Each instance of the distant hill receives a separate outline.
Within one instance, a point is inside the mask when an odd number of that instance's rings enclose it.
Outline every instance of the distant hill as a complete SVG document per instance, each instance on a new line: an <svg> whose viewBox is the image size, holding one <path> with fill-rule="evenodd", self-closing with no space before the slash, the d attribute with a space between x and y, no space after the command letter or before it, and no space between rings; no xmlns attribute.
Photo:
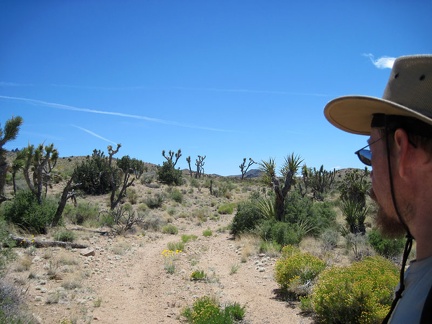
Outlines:
<svg viewBox="0 0 432 324"><path fill-rule="evenodd" d="M263 172L258 169L252 169L248 171L247 171L244 177L245 178L251 179L254 178L259 178L261 176ZM241 178L241 175L232 175L230 176L227 177L240 178Z"/></svg>

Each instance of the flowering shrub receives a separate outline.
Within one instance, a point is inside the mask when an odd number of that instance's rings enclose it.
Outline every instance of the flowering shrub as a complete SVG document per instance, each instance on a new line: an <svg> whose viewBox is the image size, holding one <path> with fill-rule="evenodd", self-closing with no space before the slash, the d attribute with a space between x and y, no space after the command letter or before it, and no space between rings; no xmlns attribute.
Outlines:
<svg viewBox="0 0 432 324"><path fill-rule="evenodd" d="M172 250L165 249L161 253L164 258L164 269L165 269L167 273L172 274L175 272L175 265L174 261L177 259L177 255L183 251L179 250Z"/></svg>
<svg viewBox="0 0 432 324"><path fill-rule="evenodd" d="M314 280L318 275L326 266L325 262L309 253L304 253L298 252L296 248L290 248L284 247L282 253L283 256L275 263L275 277L276 281L282 288L294 293L296 295L307 295L311 287Z"/></svg>
<svg viewBox="0 0 432 324"><path fill-rule="evenodd" d="M393 295L394 288L398 281L398 272L396 267L389 261L381 257L370 257L346 267L333 267L323 271L318 280L310 297L315 312L322 323L376 323L381 322L389 310Z"/></svg>

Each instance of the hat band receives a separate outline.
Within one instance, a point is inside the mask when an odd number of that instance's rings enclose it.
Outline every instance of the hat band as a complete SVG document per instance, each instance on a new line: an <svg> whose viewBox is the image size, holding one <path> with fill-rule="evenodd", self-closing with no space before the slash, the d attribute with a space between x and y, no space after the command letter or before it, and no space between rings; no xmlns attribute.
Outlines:
<svg viewBox="0 0 432 324"><path fill-rule="evenodd" d="M409 133L415 135L428 138L432 138L432 126L417 119L412 117L397 115L374 114L371 123L371 128L383 128L385 127L390 130L393 131L399 128L402 128Z"/></svg>

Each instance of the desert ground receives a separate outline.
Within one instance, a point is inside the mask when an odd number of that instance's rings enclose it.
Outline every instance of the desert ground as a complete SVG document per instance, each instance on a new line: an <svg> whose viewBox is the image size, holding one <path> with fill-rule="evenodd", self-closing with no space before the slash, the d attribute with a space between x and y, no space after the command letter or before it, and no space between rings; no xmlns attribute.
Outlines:
<svg viewBox="0 0 432 324"><path fill-rule="evenodd" d="M218 214L218 207L227 203L235 203L247 199L254 190L263 190L263 185L256 181L234 181L228 195L220 197L213 196L204 185L192 186L187 176L186 184L177 188L184 194L181 203L168 199L170 187L159 183L145 184L137 182L133 189L136 194L133 208L142 209L146 198L159 193L166 196L161 207L156 209L147 209L145 219L162 225L171 224L178 228L178 234L163 233L160 229L151 229L136 225L131 231L115 235L105 228L90 228L73 224L65 220L64 228L73 231L76 236L75 242L88 246L84 249L55 247L39 248L31 247L14 249L18 257L9 265L4 279L18 288L29 311L39 323L178 323L184 321L181 315L184 308L192 305L197 298L210 295L224 305L236 302L244 306L246 311L244 323L312 323L313 319L302 313L297 303L279 297L277 284L274 279L274 265L278 257L277 253L259 253L257 237L249 236L234 238L230 233L228 227L235 213L227 214ZM108 195L102 196L78 196L78 204L90 203L101 210L108 209ZM167 255L165 251L169 243L180 242L183 234L194 238L185 244L183 250ZM53 233L60 229L52 229L45 235L36 236L26 235L29 239L41 241L53 241ZM204 271L207 277L203 280L191 280L192 271ZM59 192L64 184L60 182L49 192L54 195ZM220 180L215 180L214 184L216 189ZM68 208L74 208L69 200Z"/></svg>

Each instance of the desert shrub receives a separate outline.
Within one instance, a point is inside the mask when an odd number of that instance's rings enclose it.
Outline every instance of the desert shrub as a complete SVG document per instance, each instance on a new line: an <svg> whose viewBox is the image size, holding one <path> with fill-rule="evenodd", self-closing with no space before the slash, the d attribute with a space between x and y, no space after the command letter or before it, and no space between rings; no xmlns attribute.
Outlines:
<svg viewBox="0 0 432 324"><path fill-rule="evenodd" d="M96 225L99 214L99 206L89 203L79 202L76 207L72 207L71 205L67 205L64 211L63 216L69 219L73 224L82 225L86 223L92 224Z"/></svg>
<svg viewBox="0 0 432 324"><path fill-rule="evenodd" d="M101 213L101 222L104 221L106 226L112 227L117 234L121 234L126 232L132 229L136 225L142 225L146 216L146 213L140 212L135 211L129 203L123 205L119 205L115 208L111 210Z"/></svg>
<svg viewBox="0 0 432 324"><path fill-rule="evenodd" d="M196 218L199 222L205 222L208 220L209 216L209 210L205 208L199 208L201 209L196 209L192 211L192 218Z"/></svg>
<svg viewBox="0 0 432 324"><path fill-rule="evenodd" d="M88 194L95 195L100 195L105 194L111 191L111 184L110 177L111 173L108 161L103 152L98 151L94 150L91 158L89 158L76 167L73 175L75 183L80 183L80 190L81 190Z"/></svg>
<svg viewBox="0 0 432 324"><path fill-rule="evenodd" d="M14 241L10 239L7 227L6 221L0 216L0 274L1 274L7 263L7 262L13 258L14 254L11 248L16 245Z"/></svg>
<svg viewBox="0 0 432 324"><path fill-rule="evenodd" d="M189 241L193 241L197 239L197 236L192 234L192 235L183 234L181 237L182 242L184 243L188 243Z"/></svg>
<svg viewBox="0 0 432 324"><path fill-rule="evenodd" d="M183 201L183 195L181 191L176 188L172 188L170 191L170 198L176 202L178 203L182 203Z"/></svg>
<svg viewBox="0 0 432 324"><path fill-rule="evenodd" d="M15 286L7 282L2 278L0 281L0 323L10 323L14 324L25 323L31 324L32 323L37 323L40 322L36 320L28 309L25 305L25 301L24 296Z"/></svg>
<svg viewBox="0 0 432 324"><path fill-rule="evenodd" d="M143 219L141 224L143 228L143 229L148 230L158 231L160 230L162 226L166 224L166 220L162 217L156 214L147 214Z"/></svg>
<svg viewBox="0 0 432 324"><path fill-rule="evenodd" d="M299 192L294 191L286 198L285 211L285 221L292 224L303 224L305 230L307 235L312 235L316 236L318 235L327 228L334 226L336 219L336 214L329 202L316 202L306 197L301 196Z"/></svg>
<svg viewBox="0 0 432 324"><path fill-rule="evenodd" d="M281 249L281 245L276 242L261 241L259 247L259 253L263 253L270 256L278 256Z"/></svg>
<svg viewBox="0 0 432 324"><path fill-rule="evenodd" d="M293 253L289 256L278 259L275 265L275 279L282 289L286 289L298 296L307 295L312 286L314 280L320 272L324 270L326 266L325 262L309 253Z"/></svg>
<svg viewBox="0 0 432 324"><path fill-rule="evenodd" d="M157 169L157 173L159 181L166 184L171 185L180 185L183 183L182 174L181 170L175 168L172 162L170 161L164 161L162 166L158 166Z"/></svg>
<svg viewBox="0 0 432 324"><path fill-rule="evenodd" d="M274 220L265 220L259 227L258 232L261 238L266 241L270 241L275 242L281 246L290 245L298 245L303 237L299 233L297 225L278 221Z"/></svg>
<svg viewBox="0 0 432 324"><path fill-rule="evenodd" d="M239 204L237 208L237 212L233 219L231 227L231 234L235 235L239 235L239 234L253 231L256 227L263 219L259 209L253 202L248 201Z"/></svg>
<svg viewBox="0 0 432 324"><path fill-rule="evenodd" d="M43 199L42 204L38 204L36 196L30 191L19 191L13 201L3 203L5 204L3 212L5 219L10 222L31 233L37 234L42 233L46 233L46 227L51 224L57 209L57 202L50 199Z"/></svg>
<svg viewBox="0 0 432 324"><path fill-rule="evenodd" d="M126 196L128 200L131 204L136 204L138 200L138 195L135 189L133 188L129 188L127 191Z"/></svg>
<svg viewBox="0 0 432 324"><path fill-rule="evenodd" d="M228 203L226 204L221 204L223 205L219 206L218 211L219 214L232 214L236 205L235 203Z"/></svg>
<svg viewBox="0 0 432 324"><path fill-rule="evenodd" d="M190 186L196 188L200 188L200 184L198 180L199 179L193 178L191 178L190 181Z"/></svg>
<svg viewBox="0 0 432 324"><path fill-rule="evenodd" d="M178 234L178 229L175 225L171 224L167 224L162 227L162 233L175 235Z"/></svg>
<svg viewBox="0 0 432 324"><path fill-rule="evenodd" d="M337 245L339 240L340 234L337 230L332 228L327 228L329 229L324 230L320 236L320 237L323 247L324 250L327 251L333 250Z"/></svg>
<svg viewBox="0 0 432 324"><path fill-rule="evenodd" d="M367 239L370 244L377 253L385 257L389 258L394 257L401 254L403 250L404 246L404 239L388 239L383 237L377 229L373 229L372 231L368 233Z"/></svg>
<svg viewBox="0 0 432 324"><path fill-rule="evenodd" d="M208 237L212 236L213 235L212 230L208 228L209 229L204 230L203 232L203 236Z"/></svg>
<svg viewBox="0 0 432 324"><path fill-rule="evenodd" d="M376 323L381 322L389 310L393 296L394 288L398 281L398 269L389 261L382 257L377 256L367 258L362 261L356 262L347 267L334 267L324 270L319 277L313 292L310 296L315 313L321 322L326 323Z"/></svg>
<svg viewBox="0 0 432 324"><path fill-rule="evenodd" d="M212 182L211 183L211 189L212 187L211 193L216 197L224 197L228 199L230 199L232 195L231 196L231 192L235 187L235 185L230 181L225 181L219 180L219 181L214 183L214 186Z"/></svg>
<svg viewBox="0 0 432 324"><path fill-rule="evenodd" d="M147 197L144 202L150 209L154 209L159 208L162 206L164 200L164 196L162 194L158 193L153 196Z"/></svg>
<svg viewBox="0 0 432 324"><path fill-rule="evenodd" d="M176 252L184 251L185 243L181 241L179 242L169 242L167 245L168 250Z"/></svg>
<svg viewBox="0 0 432 324"><path fill-rule="evenodd" d="M194 281L198 281L205 280L207 278L207 274L202 270L196 270L191 273L190 279Z"/></svg>
<svg viewBox="0 0 432 324"><path fill-rule="evenodd" d="M241 321L244 317L245 313L245 308L237 303L226 305L224 309L222 308L216 300L207 296L203 296L205 297L198 298L194 303L192 307L188 307L183 310L182 314L186 319L188 323L199 324L205 324L209 323L216 324L231 324L237 321Z"/></svg>
<svg viewBox="0 0 432 324"><path fill-rule="evenodd" d="M56 241L69 242L73 242L75 239L75 234L73 231L67 230L62 230L55 233L54 238Z"/></svg>
<svg viewBox="0 0 432 324"><path fill-rule="evenodd" d="M281 254L282 252L281 258L287 258L293 256L293 255L301 253L301 251L299 247L294 245L285 245L281 250Z"/></svg>

